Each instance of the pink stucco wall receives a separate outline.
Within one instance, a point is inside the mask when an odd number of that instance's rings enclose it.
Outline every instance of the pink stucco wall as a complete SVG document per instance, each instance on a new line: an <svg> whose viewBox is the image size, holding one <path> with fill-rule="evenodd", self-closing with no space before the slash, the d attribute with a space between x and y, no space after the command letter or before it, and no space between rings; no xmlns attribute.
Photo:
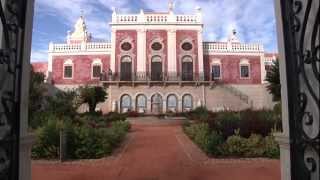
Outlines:
<svg viewBox="0 0 320 180"><path fill-rule="evenodd" d="M214 59L219 59L221 62L222 79L218 81L222 83L237 84L257 84L261 83L261 67L260 56L251 56L229 55L205 55L204 58L204 66L206 74L210 77L210 64L213 60ZM249 60L250 66L250 78L246 79L241 79L240 76L240 60L245 59Z"/></svg>
<svg viewBox="0 0 320 180"><path fill-rule="evenodd" d="M176 46L177 64L177 73L180 74L181 70L180 65L181 67L181 59L180 59L183 53L182 53L183 51L181 47L182 44L181 43L186 39L190 39L192 40L193 48L191 51L191 54L195 56L195 58L193 62L195 63L195 69L194 73L198 73L199 72L198 61L198 56L197 58L198 52L198 42L197 31L191 30L177 30L176 33Z"/></svg>
<svg viewBox="0 0 320 180"><path fill-rule="evenodd" d="M166 73L168 69L167 48L167 31L163 30L148 30L146 33L146 40L147 38L146 47L146 52L147 50L146 57L147 60L146 67L147 72L149 72L149 67L151 62L152 52L151 45L154 39L161 39L161 43L163 43L163 51L162 49L159 53L164 56L164 58L162 62L164 63L164 67L165 67L163 71Z"/></svg>
<svg viewBox="0 0 320 180"><path fill-rule="evenodd" d="M136 62L137 54L137 31L135 30L117 30L116 33L116 43L115 52L116 50L115 59L115 72L118 73L119 73L120 66L121 60L121 43L125 40L130 40L133 47L131 48L133 49L128 52L125 53L129 55L130 55L132 59L132 61L134 68L134 72L136 72L137 66L137 60Z"/></svg>
<svg viewBox="0 0 320 180"><path fill-rule="evenodd" d="M98 83L100 79L93 79L91 78L92 72L92 62L96 59L100 59L103 65L102 70L108 72L110 65L110 56L108 55L79 55L75 56L69 55L71 56L54 56L53 59L52 80L52 84L91 84ZM73 61L73 78L71 79L64 79L63 76L63 65L65 61L70 59Z"/></svg>

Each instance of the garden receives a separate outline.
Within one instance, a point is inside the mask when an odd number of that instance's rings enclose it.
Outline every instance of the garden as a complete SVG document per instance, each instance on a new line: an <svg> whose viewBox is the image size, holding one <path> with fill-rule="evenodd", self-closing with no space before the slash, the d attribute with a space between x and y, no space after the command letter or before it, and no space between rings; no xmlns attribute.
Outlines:
<svg viewBox="0 0 320 180"><path fill-rule="evenodd" d="M195 144L196 144L206 153L210 156L218 158L253 158L258 157L279 158L280 154L279 146L274 137L274 133L282 131L281 122L281 89L279 69L279 63L278 59L267 73L266 81L269 82L266 89L273 95L273 101L277 102L275 105L273 110L245 110L238 112L227 111L225 112L209 112L205 107L200 107L190 112L184 114L188 119L193 120L193 123L188 122L183 125L183 130Z"/></svg>
<svg viewBox="0 0 320 180"><path fill-rule="evenodd" d="M274 133L281 130L281 121L278 114L273 111L263 110L256 111L250 110L246 110L238 112L226 111L228 112L217 112L213 113L204 108L200 107L186 114L188 118L193 119L193 123L187 122L183 125L183 129L190 139L202 149L206 153L210 156L218 158L253 158L258 157L279 158L280 153L278 145L272 133Z"/></svg>
<svg viewBox="0 0 320 180"><path fill-rule="evenodd" d="M58 159L63 157L63 160L86 159L90 159L101 158L111 154L121 143L125 139L126 135L130 128L130 124L126 120L126 115L115 113L111 113L104 115L100 111L96 111L96 107L99 102L103 102L107 97L105 90L101 87L90 87L86 86L70 91L57 91L51 94L48 90L48 85L43 82L44 74L31 72L30 93L29 102L29 128L36 136L36 141L32 149L32 159ZM89 108L89 112L83 113L77 112L78 107L82 104L87 104Z"/></svg>

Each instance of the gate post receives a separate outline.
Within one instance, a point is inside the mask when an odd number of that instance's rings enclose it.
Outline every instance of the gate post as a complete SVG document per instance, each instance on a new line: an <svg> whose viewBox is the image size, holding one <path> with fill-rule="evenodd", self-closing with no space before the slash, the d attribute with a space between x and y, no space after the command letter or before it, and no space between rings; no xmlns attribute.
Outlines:
<svg viewBox="0 0 320 180"><path fill-rule="evenodd" d="M320 15L319 10L320 4L319 0L275 0L275 8L277 24L278 44L279 49L282 102L282 116L283 132L276 135L280 146L281 166L282 180L319 180L319 100L319 95L320 91L319 86L319 63L320 49L319 45L320 35Z"/></svg>

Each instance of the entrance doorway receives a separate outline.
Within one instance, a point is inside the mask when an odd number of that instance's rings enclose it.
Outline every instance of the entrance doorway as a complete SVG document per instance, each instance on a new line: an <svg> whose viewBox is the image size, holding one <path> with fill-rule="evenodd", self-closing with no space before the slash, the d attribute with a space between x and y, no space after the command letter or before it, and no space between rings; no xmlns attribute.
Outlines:
<svg viewBox="0 0 320 180"><path fill-rule="evenodd" d="M158 94L153 95L151 99L151 110L152 114L158 114L162 113L162 103L163 105L162 97L161 95L157 93Z"/></svg>
<svg viewBox="0 0 320 180"><path fill-rule="evenodd" d="M154 56L153 58L152 56L151 69L151 80L154 81L162 81L162 61L160 56Z"/></svg>

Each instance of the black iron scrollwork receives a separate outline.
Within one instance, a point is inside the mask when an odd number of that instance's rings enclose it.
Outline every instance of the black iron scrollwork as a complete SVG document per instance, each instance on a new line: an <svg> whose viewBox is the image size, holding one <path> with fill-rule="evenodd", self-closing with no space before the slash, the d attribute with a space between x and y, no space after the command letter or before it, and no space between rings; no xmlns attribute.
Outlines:
<svg viewBox="0 0 320 180"><path fill-rule="evenodd" d="M320 38L320 5L319 0L290 0L282 3L282 11L285 23L289 28L284 27L285 33L290 35L285 36L286 54L290 53L292 55L286 55L287 72L287 76L291 76L287 83L288 87L294 87L288 91L288 96L294 100L291 100L292 107L289 104L290 121L291 159L291 175L292 179L302 179L311 180L319 177L319 132L319 112L320 106L319 91L320 93L319 85L320 73L319 75L320 62L319 58L320 50L319 44Z"/></svg>
<svg viewBox="0 0 320 180"><path fill-rule="evenodd" d="M4 1L0 1L0 16L1 24L0 24L2 31L0 34L1 38L0 51L0 180L18 180L19 174L19 132L20 131L19 122L20 98L21 71L22 51L23 38L25 22L26 2L25 0L8 0Z"/></svg>

